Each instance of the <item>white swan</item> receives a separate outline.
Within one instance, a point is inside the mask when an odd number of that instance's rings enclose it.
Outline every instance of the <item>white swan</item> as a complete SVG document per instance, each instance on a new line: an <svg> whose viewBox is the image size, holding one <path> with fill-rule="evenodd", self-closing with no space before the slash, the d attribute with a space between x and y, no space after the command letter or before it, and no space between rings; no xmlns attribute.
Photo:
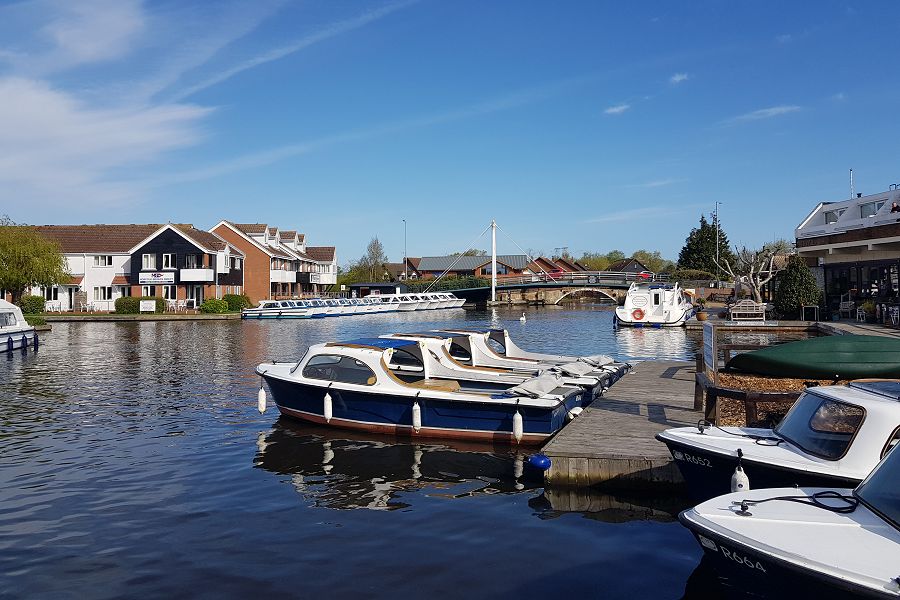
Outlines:
<svg viewBox="0 0 900 600"><path fill-rule="evenodd" d="M519 318L520 322L525 323L526 321L526 316L524 312L523 312L521 317Z"/></svg>

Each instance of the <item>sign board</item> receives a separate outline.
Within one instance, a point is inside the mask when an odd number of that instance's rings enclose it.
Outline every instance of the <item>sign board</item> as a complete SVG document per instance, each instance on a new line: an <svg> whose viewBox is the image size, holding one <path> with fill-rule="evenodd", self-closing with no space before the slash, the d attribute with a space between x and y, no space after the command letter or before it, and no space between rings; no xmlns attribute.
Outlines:
<svg viewBox="0 0 900 600"><path fill-rule="evenodd" d="M704 367L708 375L711 370L714 385L718 385L718 362L717 358L718 354L716 346L716 338L715 325L707 320L703 327L703 355Z"/></svg>
<svg viewBox="0 0 900 600"><path fill-rule="evenodd" d="M166 271L164 272L139 272L139 284L143 285L147 284L151 285L162 284L175 284L175 271Z"/></svg>
<svg viewBox="0 0 900 600"><path fill-rule="evenodd" d="M140 300L140 312L155 312L156 308L156 300Z"/></svg>
<svg viewBox="0 0 900 600"><path fill-rule="evenodd" d="M314 283L316 284L321 283L321 274L317 273L311 273L313 272L309 273L309 283Z"/></svg>
<svg viewBox="0 0 900 600"><path fill-rule="evenodd" d="M340 291L346 291L346 285L342 284L341 286L340 284Z"/></svg>

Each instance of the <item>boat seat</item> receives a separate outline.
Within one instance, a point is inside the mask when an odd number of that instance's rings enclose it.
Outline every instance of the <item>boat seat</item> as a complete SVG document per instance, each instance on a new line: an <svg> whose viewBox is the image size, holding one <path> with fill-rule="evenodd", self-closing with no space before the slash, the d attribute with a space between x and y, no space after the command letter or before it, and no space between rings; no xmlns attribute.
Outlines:
<svg viewBox="0 0 900 600"><path fill-rule="evenodd" d="M403 382L407 386L435 391L452 392L456 392L460 391L460 384L454 380L445 380L424 379L414 382Z"/></svg>

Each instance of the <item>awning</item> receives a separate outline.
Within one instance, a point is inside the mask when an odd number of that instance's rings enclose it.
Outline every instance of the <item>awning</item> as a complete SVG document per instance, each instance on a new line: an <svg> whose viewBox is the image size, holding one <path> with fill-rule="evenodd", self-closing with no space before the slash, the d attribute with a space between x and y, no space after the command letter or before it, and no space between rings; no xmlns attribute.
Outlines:
<svg viewBox="0 0 900 600"><path fill-rule="evenodd" d="M115 275L111 283L111 285L128 285L129 283L125 275Z"/></svg>
<svg viewBox="0 0 900 600"><path fill-rule="evenodd" d="M70 277L68 281L61 285L68 286L79 286L83 283L84 275L76 275Z"/></svg>

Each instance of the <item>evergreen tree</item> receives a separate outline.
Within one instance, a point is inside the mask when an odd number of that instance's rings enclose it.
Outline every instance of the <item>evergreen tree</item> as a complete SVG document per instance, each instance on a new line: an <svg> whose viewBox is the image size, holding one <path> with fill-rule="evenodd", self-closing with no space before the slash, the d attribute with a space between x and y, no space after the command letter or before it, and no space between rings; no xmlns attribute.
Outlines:
<svg viewBox="0 0 900 600"><path fill-rule="evenodd" d="M716 227L715 222L711 223L706 220L704 215L701 215L699 227L692 229L678 257L678 269L694 269L715 273L719 272L716 265ZM720 264L727 262L735 264L735 256L731 249L727 236L720 225L718 229L719 247L718 251Z"/></svg>
<svg viewBox="0 0 900 600"><path fill-rule="evenodd" d="M804 261L799 256L793 255L788 260L786 268L778 277L778 287L774 295L774 304L777 311L783 316L789 318L796 318L800 316L801 306L806 305L820 304L822 295L814 276Z"/></svg>

